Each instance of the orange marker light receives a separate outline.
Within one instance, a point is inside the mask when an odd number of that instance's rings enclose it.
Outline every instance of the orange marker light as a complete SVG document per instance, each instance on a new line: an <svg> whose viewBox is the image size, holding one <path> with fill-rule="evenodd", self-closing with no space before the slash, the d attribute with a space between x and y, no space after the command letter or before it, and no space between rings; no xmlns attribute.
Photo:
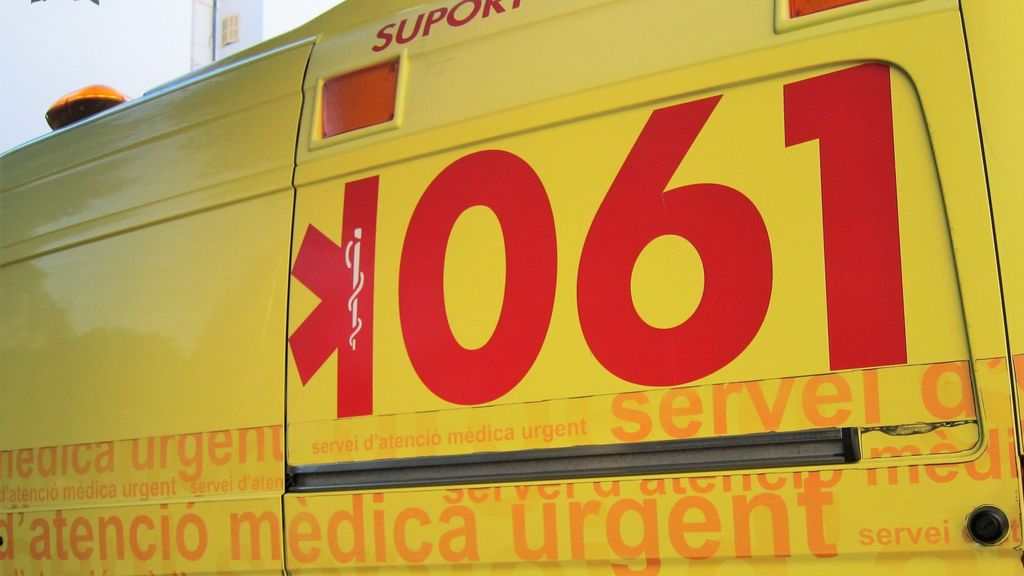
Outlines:
<svg viewBox="0 0 1024 576"><path fill-rule="evenodd" d="M793 18L804 16L838 7L865 1L866 0L790 0L790 17Z"/></svg>
<svg viewBox="0 0 1024 576"><path fill-rule="evenodd" d="M51 129L55 130L126 102L127 98L120 92L108 86L102 85L91 85L70 93L57 100L48 110L46 114L46 119Z"/></svg>
<svg viewBox="0 0 1024 576"><path fill-rule="evenodd" d="M399 63L398 59L342 75L326 81L323 86L322 97L322 134L324 138L391 121L395 116Z"/></svg>

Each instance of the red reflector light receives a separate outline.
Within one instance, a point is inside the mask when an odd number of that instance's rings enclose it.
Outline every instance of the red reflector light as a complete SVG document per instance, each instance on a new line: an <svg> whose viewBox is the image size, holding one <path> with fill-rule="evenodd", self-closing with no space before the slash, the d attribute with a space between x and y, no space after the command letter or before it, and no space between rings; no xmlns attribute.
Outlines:
<svg viewBox="0 0 1024 576"><path fill-rule="evenodd" d="M335 77L328 80L324 83L322 91L322 137L326 138L336 135L391 121L395 117L396 98L399 68L398 59Z"/></svg>
<svg viewBox="0 0 1024 576"><path fill-rule="evenodd" d="M790 17L794 18L828 10L830 9L865 1L866 0L790 0Z"/></svg>

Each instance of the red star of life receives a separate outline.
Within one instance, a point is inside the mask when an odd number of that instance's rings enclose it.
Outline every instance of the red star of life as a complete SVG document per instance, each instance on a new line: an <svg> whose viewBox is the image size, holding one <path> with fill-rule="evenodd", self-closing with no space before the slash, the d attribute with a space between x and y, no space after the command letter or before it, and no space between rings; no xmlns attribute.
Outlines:
<svg viewBox="0 0 1024 576"><path fill-rule="evenodd" d="M289 337L289 345L301 382L304 387L332 356L337 352L337 418L372 414L373 406L372 368L373 354L373 290L377 201L379 180L377 176L347 183L344 193L341 244L337 243L311 224L307 228L291 271L292 275L321 301Z"/></svg>

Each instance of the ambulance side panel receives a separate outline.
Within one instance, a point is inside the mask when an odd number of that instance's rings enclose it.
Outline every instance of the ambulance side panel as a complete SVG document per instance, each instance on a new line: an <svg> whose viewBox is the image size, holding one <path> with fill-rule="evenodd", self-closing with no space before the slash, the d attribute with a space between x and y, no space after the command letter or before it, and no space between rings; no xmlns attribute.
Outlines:
<svg viewBox="0 0 1024 576"><path fill-rule="evenodd" d="M999 251L999 259L1010 352L1014 362L1018 403L1020 407L1021 375L1024 371L1024 229L1020 225L1024 217L1024 173L1021 163L1024 158L1024 114L1020 100L1024 92L1024 64L1019 55L1024 53L1024 36L1019 32L1024 20L1024 4L1017 2L1000 3L968 1L963 3L964 21L971 56L972 72L985 153L987 173Z"/></svg>
<svg viewBox="0 0 1024 576"><path fill-rule="evenodd" d="M959 3L949 0L869 0L802 19L790 18L785 2L638 0L545 3L439 1L325 36L311 55L296 168L296 215L289 310L288 462L295 483L285 499L287 565L294 574L408 572L439 573L661 574L747 571L760 574L1020 572L1020 504L1010 380L992 221ZM334 78L391 61L399 66L394 119L361 131L325 136L323 85ZM1009 536L991 548L971 542L964 529L968 514L985 503L1001 508L1013 524ZM660 467L642 456L668 446L722 449L696 467ZM841 432L853 440L825 458L795 464L784 456L786 439L834 442ZM780 442L760 451L739 450L754 439Z"/></svg>
<svg viewBox="0 0 1024 576"><path fill-rule="evenodd" d="M0 218L0 423L0 572L7 574L73 574L281 573L280 494L283 490L283 353L295 135L301 103L300 88L310 44L288 47L179 87L172 87L10 152L0 160L3 182Z"/></svg>

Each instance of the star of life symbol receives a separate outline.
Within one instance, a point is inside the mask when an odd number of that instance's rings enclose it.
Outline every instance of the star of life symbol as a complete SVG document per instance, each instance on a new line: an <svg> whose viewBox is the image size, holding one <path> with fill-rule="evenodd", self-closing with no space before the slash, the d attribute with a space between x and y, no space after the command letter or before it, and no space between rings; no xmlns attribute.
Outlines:
<svg viewBox="0 0 1024 576"><path fill-rule="evenodd" d="M374 279L378 177L373 177L347 183L344 191L341 238L336 242L313 224L308 225L299 247L291 273L320 303L301 321L288 340L293 362L302 386L306 386L330 358L337 357L337 418L372 414Z"/></svg>

